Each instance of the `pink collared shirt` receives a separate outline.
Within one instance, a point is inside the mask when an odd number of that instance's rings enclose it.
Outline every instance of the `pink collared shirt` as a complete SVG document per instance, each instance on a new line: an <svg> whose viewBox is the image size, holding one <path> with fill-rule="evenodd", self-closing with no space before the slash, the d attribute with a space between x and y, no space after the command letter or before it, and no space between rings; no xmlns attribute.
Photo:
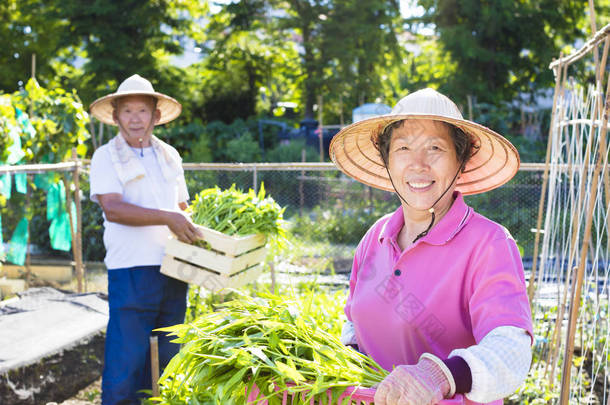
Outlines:
<svg viewBox="0 0 610 405"><path fill-rule="evenodd" d="M493 329L500 326L513 326L525 329L533 337L532 324L521 259L516 244L506 229L482 216L466 205L461 194L456 191L454 203L442 220L433 227L428 234L402 252L396 240L404 222L402 207L377 221L366 234L356 250L350 282L350 291L345 308L346 317L354 323L358 347L388 370L399 364L415 364L422 353L429 352L445 360L452 350L475 345Z"/></svg>

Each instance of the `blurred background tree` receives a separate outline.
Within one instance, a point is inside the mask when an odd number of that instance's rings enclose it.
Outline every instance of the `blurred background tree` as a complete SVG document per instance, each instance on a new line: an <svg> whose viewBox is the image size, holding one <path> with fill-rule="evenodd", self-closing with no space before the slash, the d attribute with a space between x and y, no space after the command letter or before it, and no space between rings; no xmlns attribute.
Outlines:
<svg viewBox="0 0 610 405"><path fill-rule="evenodd" d="M420 0L416 2L427 10L422 17L410 20L413 22L432 23L437 29L440 49L449 54L456 67L451 74L452 78L439 87L457 101L466 102L466 95L475 96L480 102L494 103L511 100L520 93L534 94L538 90L551 87L554 82L553 75L548 66L552 59L558 55L562 45L572 43L585 34L589 23L585 16L588 5L588 0L528 0L524 1L502 0L489 1L479 0Z"/></svg>
<svg viewBox="0 0 610 405"><path fill-rule="evenodd" d="M493 0L240 0L212 2L193 0L111 0L100 2L81 0L4 0L0 6L0 92L9 93L22 89L32 73L32 55L36 54L36 79L45 88L75 89L86 108L97 97L115 90L119 82L136 72L150 79L157 90L175 96L183 105L182 117L157 131L193 161L233 161L239 157L265 161L281 143L281 135L297 129L303 119L319 119L321 97L324 124L350 124L352 109L366 102L379 102L391 105L407 93L426 86L437 88L456 100L466 115L502 131L522 147L532 149L523 155L533 160L540 159L539 145L544 143L549 108L542 101L552 92L553 76L547 65L563 50L569 52L591 35L587 0ZM527 139L523 123L523 105L537 114L539 136ZM598 28L610 22L610 0L595 1ZM581 74L592 77L592 69L584 68ZM114 131L106 131L104 141Z"/></svg>

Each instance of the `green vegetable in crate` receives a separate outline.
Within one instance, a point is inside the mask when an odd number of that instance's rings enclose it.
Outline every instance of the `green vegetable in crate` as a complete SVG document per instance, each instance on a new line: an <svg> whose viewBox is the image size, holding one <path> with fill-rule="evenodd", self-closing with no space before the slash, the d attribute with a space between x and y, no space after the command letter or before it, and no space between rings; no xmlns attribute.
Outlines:
<svg viewBox="0 0 610 405"><path fill-rule="evenodd" d="M255 384L271 405L281 403L279 392L302 393L293 396L296 404L309 404L310 398L328 403L327 391L331 389L333 404L348 386L360 386L369 387L383 380L387 373L372 359L343 345L336 336L328 333L325 328L319 326L312 308L313 294L304 302L266 293L254 298L237 291L239 298L221 305L220 311L205 314L189 324L178 325L162 329L178 337L175 341L183 345L180 353L173 358L160 380L163 388L161 402L165 404L245 404L245 392Z"/></svg>
<svg viewBox="0 0 610 405"><path fill-rule="evenodd" d="M264 184L261 184L258 194L251 189L246 193L236 189L235 183L229 189L221 190L218 186L203 190L195 196L195 200L190 207L193 222L229 235L264 234L270 236L286 237L283 219L284 210L270 197L265 197L265 191Z"/></svg>

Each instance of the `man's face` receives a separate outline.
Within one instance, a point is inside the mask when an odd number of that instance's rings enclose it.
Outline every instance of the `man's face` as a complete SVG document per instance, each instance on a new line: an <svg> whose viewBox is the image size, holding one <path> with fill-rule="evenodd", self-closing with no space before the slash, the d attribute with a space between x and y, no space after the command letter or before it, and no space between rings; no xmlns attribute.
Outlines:
<svg viewBox="0 0 610 405"><path fill-rule="evenodd" d="M160 120L160 111L156 109L154 99L147 96L126 96L118 99L116 107L113 113L114 120L120 128L123 133L129 137L145 139L151 135L155 124Z"/></svg>

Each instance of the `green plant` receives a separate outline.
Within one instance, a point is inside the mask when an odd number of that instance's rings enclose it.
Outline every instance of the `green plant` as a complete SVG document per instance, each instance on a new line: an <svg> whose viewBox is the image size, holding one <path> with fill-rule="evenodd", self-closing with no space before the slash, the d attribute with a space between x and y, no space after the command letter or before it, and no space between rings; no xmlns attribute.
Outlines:
<svg viewBox="0 0 610 405"><path fill-rule="evenodd" d="M233 162L256 162L260 160L260 148L258 142L255 141L250 133L246 132L235 138L227 142L226 149L226 153L228 161Z"/></svg>
<svg viewBox="0 0 610 405"><path fill-rule="evenodd" d="M10 96L6 95L1 95L0 100L0 162L6 162L9 156L11 146L14 142L13 139L14 135L12 133L18 126L15 115L15 111L12 105Z"/></svg>
<svg viewBox="0 0 610 405"><path fill-rule="evenodd" d="M318 161L319 159L319 154L315 149L310 146L306 145L305 138L291 140L287 143L277 145L276 147L265 152L265 160L269 162L300 162L302 159L302 151L305 150L305 161L309 162Z"/></svg>
<svg viewBox="0 0 610 405"><path fill-rule="evenodd" d="M540 177L527 172L519 172L512 181L497 189L484 193L469 196L465 196L465 200L475 211L500 224L508 229L515 240L522 248L526 257L532 257L535 234L531 230L535 227L538 210L538 201L540 197L539 191L541 186L541 181Z"/></svg>
<svg viewBox="0 0 610 405"><path fill-rule="evenodd" d="M238 235L261 234L281 238L285 238L285 232L283 220L283 209L270 197L266 197L264 184L261 184L258 194L251 189L246 194L236 189L234 184L228 190L222 190L218 187L206 189L197 194L194 201L189 208L194 223L205 226L228 235Z"/></svg>
<svg viewBox="0 0 610 405"><path fill-rule="evenodd" d="M173 124L156 128L155 131L156 136L165 140L180 152L185 162L209 162L213 161L213 153L210 145L212 140L205 135L206 126L198 119L184 126Z"/></svg>
<svg viewBox="0 0 610 405"><path fill-rule="evenodd" d="M319 320L328 318L319 312L324 301L316 301L313 293L298 297L290 297L261 293L254 297L239 292L239 298L219 305L219 311L205 314L191 323L162 329L178 337L175 341L185 344L179 354L171 360L161 379L163 391L159 402L167 404L210 402L229 404L243 403L246 387L251 390L254 383L271 403L277 403L276 392L305 393L304 400L295 394L296 403L309 403L310 398L326 397L326 390L332 390L334 399L348 386L371 386L381 381L387 372L371 359L343 345L335 334L328 333L328 324Z"/></svg>
<svg viewBox="0 0 610 405"><path fill-rule="evenodd" d="M375 198L367 199L357 194L344 198L339 198L332 204L318 206L305 215L295 215L290 219L292 232L297 236L314 241L326 241L339 244L357 244L372 225L382 216L394 211L398 206L398 202L393 199L388 200Z"/></svg>
<svg viewBox="0 0 610 405"><path fill-rule="evenodd" d="M2 159L6 158L9 164L36 163L52 163L61 162L72 158L72 148L76 148L77 155L84 157L87 150L85 143L90 136L86 129L89 118L75 91L68 92L58 87L48 90L40 86L35 79L30 79L24 89L9 95L2 96L0 102L0 139L12 148L2 148ZM70 239L65 202L45 204L45 194L50 186L63 180L60 172L51 172L21 178L29 184L18 193L14 193L11 202L6 206L14 209L1 208L6 220L3 226L10 233L23 216L29 221L29 243L33 243L45 250L51 250L46 230L53 239L57 249L66 249ZM49 212L45 216L45 209L56 208L55 212ZM6 141L8 133L11 142Z"/></svg>
<svg viewBox="0 0 610 405"><path fill-rule="evenodd" d="M41 87L35 79L30 79L23 90L17 92L12 95L12 102L14 106L22 111L32 111L30 120L36 132L25 132L22 136L22 143L25 154L25 159L30 162L54 163L69 160L72 155L72 147L76 148L77 156L85 157L87 150L86 142L90 136L86 128L89 121L89 117L75 91L69 92L61 88L47 89Z"/></svg>
<svg viewBox="0 0 610 405"><path fill-rule="evenodd" d="M550 390L548 382L543 376L544 368L534 368L528 375L525 382L519 387L515 393L505 400L506 404L515 405L519 404L540 405L547 404L558 399L560 395L554 390Z"/></svg>

